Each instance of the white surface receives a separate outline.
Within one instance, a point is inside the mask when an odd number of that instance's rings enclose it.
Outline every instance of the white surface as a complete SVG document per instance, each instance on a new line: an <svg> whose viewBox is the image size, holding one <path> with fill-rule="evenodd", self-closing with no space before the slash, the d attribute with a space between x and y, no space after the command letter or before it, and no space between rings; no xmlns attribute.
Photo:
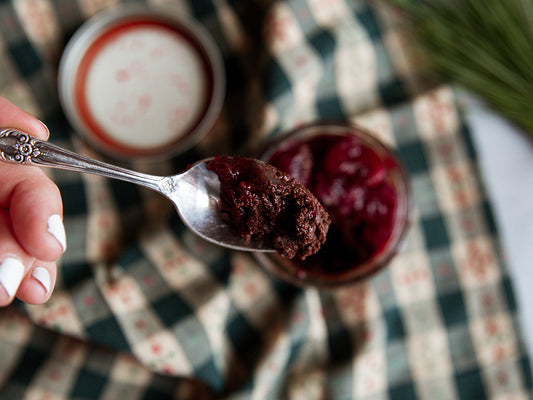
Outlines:
<svg viewBox="0 0 533 400"><path fill-rule="evenodd" d="M127 30L105 43L90 65L86 80L86 97L89 109L94 119L113 139L127 146L141 148L150 148L168 144L189 130L200 115L207 90L207 83L200 55L193 45L170 30L155 26Z"/></svg>
<svg viewBox="0 0 533 400"><path fill-rule="evenodd" d="M481 171L487 188L498 227L507 262L513 282L521 319L525 341L531 355L533 355L533 290L531 286L533 282L533 141L528 140L526 135L502 118L479 105L474 105L467 115L474 142L480 159Z"/></svg>

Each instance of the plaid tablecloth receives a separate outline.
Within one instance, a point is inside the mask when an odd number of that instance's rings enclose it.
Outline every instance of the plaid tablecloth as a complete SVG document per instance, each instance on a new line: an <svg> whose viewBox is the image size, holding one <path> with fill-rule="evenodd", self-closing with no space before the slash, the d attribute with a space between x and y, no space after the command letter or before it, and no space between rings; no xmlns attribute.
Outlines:
<svg viewBox="0 0 533 400"><path fill-rule="evenodd" d="M448 85L434 86L422 79L416 52L400 15L382 3L370 1L318 0L261 1L239 0L152 0L173 5L200 21L215 37L223 53L229 82L224 111L208 138L190 152L171 161L154 165L131 163L132 168L160 174L175 173L191 161L210 154L251 154L264 139L301 123L324 118L350 120L363 125L397 149L411 176L414 199L414 215L406 247L387 269L366 282L330 291L297 288L267 275L249 254L232 252L204 243L185 229L166 200L135 185L66 171L49 171L62 191L69 246L61 262L57 288L48 304L33 307L18 303L0 310L0 399L198 399L207 398L250 399L528 399L532 389L531 370L520 335L512 286L502 259L496 228L478 171L475 153L454 92ZM0 0L0 93L46 122L53 142L94 157L101 157L82 142L67 123L57 100L56 79L58 60L68 38L85 19L117 2L113 0Z"/></svg>

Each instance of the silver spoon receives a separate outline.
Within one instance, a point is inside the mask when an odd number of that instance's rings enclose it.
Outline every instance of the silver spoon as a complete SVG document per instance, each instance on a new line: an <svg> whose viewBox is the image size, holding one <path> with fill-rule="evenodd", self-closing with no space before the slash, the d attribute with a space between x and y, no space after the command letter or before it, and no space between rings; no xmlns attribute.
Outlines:
<svg viewBox="0 0 533 400"><path fill-rule="evenodd" d="M258 240L245 240L240 237L233 227L226 223L219 208L220 190L220 184L216 174L206 169L206 162L210 159L200 160L184 172L173 176L159 176L144 174L88 158L35 138L22 132L10 129L0 130L0 161L18 164L48 167L70 170L99 175L129 182L147 187L156 191L167 197L175 206L180 217L189 229L204 239L221 246L236 250L249 251L275 251L268 244Z"/></svg>

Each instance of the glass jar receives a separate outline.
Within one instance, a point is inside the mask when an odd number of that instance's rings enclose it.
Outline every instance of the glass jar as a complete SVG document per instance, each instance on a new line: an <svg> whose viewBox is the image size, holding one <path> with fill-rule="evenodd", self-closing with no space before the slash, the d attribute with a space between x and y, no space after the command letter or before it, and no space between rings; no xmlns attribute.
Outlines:
<svg viewBox="0 0 533 400"><path fill-rule="evenodd" d="M308 187L326 208L332 220L326 241L319 252L303 260L284 258L275 253L254 253L255 257L265 269L276 276L301 286L332 287L363 280L385 267L399 250L409 224L409 215L411 206L409 181L405 170L395 153L370 133L352 124L341 122L319 122L300 127L272 140L260 157L264 161L293 176L301 183Z"/></svg>

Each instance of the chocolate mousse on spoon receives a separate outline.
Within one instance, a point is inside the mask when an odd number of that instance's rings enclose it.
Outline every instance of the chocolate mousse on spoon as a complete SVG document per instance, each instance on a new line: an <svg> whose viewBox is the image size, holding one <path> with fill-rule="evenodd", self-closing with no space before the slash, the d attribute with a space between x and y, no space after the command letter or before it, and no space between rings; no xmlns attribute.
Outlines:
<svg viewBox="0 0 533 400"><path fill-rule="evenodd" d="M325 241L331 219L322 205L308 189L294 178L269 164L255 159L223 156L207 161L206 167L217 174L221 183L220 194L222 209L226 211L229 223L235 226L243 240L263 240L269 242L278 253L288 258L298 258L302 260L318 251L320 247Z"/></svg>

